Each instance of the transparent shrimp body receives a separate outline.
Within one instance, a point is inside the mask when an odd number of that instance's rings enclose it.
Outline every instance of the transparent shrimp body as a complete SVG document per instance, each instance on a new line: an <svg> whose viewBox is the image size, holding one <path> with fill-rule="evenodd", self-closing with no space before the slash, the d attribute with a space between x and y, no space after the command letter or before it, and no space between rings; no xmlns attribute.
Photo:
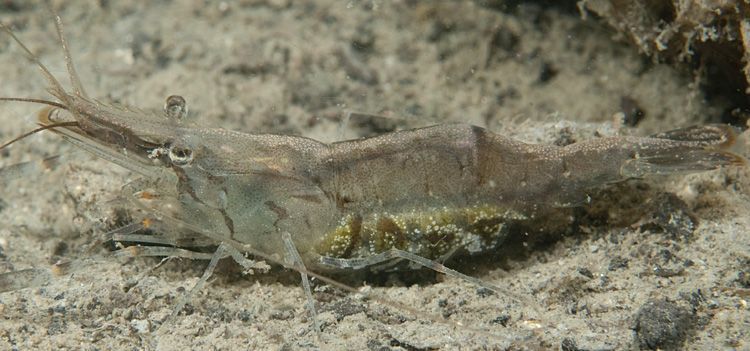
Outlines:
<svg viewBox="0 0 750 351"><path fill-rule="evenodd" d="M622 180L646 175L707 170L743 162L741 157L724 150L735 141L732 128L713 125L678 130L649 137L620 137L600 138L563 147L526 144L471 125L452 124L402 131L369 138L328 144L297 136L241 133L223 130L188 127L170 117L153 116L132 128L121 124L119 113L98 110L97 117L79 121L83 112L43 123L80 122L78 127L60 128L60 132L106 155L120 164L146 174L150 180L132 189L140 206L184 225L167 229L176 244L191 236L210 238L215 246L222 242L241 244L281 260L285 251L281 233L289 233L306 266L333 269L359 268L374 265L395 257L415 256L439 262L462 250L475 254L498 247L514 227L521 226L532 233L560 230L570 224L567 209L585 202L591 189ZM393 251L406 254L382 256Z"/></svg>

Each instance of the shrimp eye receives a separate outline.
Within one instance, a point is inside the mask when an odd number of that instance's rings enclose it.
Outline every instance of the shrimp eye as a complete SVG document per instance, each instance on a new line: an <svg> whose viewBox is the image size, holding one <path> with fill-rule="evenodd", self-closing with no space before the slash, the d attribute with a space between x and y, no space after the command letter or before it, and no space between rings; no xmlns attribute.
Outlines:
<svg viewBox="0 0 750 351"><path fill-rule="evenodd" d="M186 100L181 96L177 95L170 95L166 100L164 107L164 111L168 117L172 119L179 120L183 118L187 115L188 109L186 104Z"/></svg>
<svg viewBox="0 0 750 351"><path fill-rule="evenodd" d="M172 163L178 166L183 166L189 164L193 159L193 153L191 149L183 146L171 146L169 149L169 157Z"/></svg>

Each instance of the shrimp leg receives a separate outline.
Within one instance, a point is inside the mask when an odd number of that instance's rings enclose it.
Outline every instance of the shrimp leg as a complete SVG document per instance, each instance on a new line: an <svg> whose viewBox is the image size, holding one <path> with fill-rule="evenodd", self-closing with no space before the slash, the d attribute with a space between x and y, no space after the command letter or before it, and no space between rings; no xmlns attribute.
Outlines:
<svg viewBox="0 0 750 351"><path fill-rule="evenodd" d="M293 266L300 272L302 285L307 299L307 307L313 320L316 333L319 340L321 340L321 334L320 336L321 329L320 322L315 307L310 284L304 263L292 239L291 233L283 232L282 236L287 252L287 259L291 261Z"/></svg>
<svg viewBox="0 0 750 351"><path fill-rule="evenodd" d="M534 307L534 303L529 299L497 286L489 283L481 279L475 278L450 268L434 260L431 260L410 252L393 248L387 251L365 258L360 258L344 259L324 256L320 258L320 263L327 266L337 269L359 269L376 266L382 263L394 260L405 260L428 269L459 279L476 286L487 289L501 295L508 296L516 301Z"/></svg>

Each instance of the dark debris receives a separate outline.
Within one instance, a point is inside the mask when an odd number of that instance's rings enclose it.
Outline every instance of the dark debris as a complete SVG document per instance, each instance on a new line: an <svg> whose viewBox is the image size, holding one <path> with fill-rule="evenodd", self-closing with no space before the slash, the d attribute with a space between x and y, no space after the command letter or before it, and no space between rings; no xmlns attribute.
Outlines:
<svg viewBox="0 0 750 351"><path fill-rule="evenodd" d="M638 343L640 348L652 350L660 349L665 350L676 350L681 349L687 338L695 327L695 316L690 310L673 302L662 300L651 300L642 306L635 316L635 330Z"/></svg>

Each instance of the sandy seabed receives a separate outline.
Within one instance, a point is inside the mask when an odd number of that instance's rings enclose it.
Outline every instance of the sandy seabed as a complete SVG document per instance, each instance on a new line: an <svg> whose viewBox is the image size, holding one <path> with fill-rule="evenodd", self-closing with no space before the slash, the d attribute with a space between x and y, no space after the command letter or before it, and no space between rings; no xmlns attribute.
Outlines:
<svg viewBox="0 0 750 351"><path fill-rule="evenodd" d="M513 249L448 263L461 270L531 300L536 306L523 305L465 282L427 272L379 273L350 279L381 298L410 306L423 313L417 315L317 283L314 293L323 330L317 341L296 273L277 268L264 275L242 276L228 261L174 322L156 330L180 296L196 282L207 263L175 259L156 268L159 258L114 259L101 246L86 252L85 247L123 218L111 200L135 174L81 152L51 133L42 132L0 153L2 167L64 154L67 161L48 170L12 176L5 170L0 204L0 272L46 266L58 260L94 259L97 264L43 286L0 295L0 349L157 349L164 350L201 349L504 350L509 349L620 350L659 345L668 349L750 349L750 311L747 305L750 287L749 180L747 169L728 169L698 174L626 182L596 193L591 206L581 210L582 225L552 241L508 243ZM640 135L718 120L726 106L720 101L707 101L690 73L646 61L590 17L584 22L576 12L527 4L505 13L470 1L267 1L81 2L53 2L64 23L78 71L91 96L145 109L160 109L167 95L178 94L187 98L191 118L200 125L252 132L291 133L331 141L399 128L447 122L471 123L530 142L567 143L618 133ZM11 1L0 4L0 17L62 79L66 72L51 16L41 4ZM47 98L44 79L6 34L0 38L0 96ZM32 116L39 106L3 102L0 117L0 137L6 141L34 127ZM340 127L347 111L384 117L356 119Z"/></svg>

